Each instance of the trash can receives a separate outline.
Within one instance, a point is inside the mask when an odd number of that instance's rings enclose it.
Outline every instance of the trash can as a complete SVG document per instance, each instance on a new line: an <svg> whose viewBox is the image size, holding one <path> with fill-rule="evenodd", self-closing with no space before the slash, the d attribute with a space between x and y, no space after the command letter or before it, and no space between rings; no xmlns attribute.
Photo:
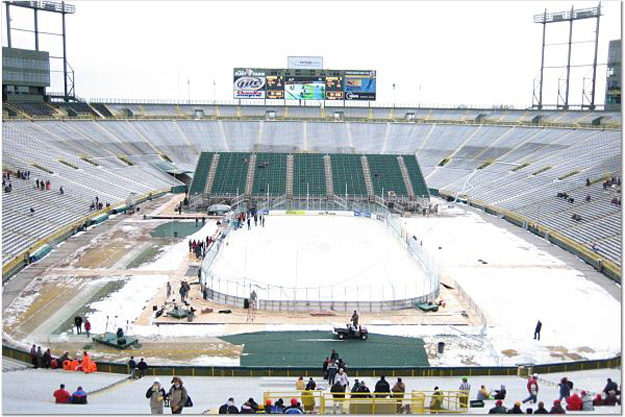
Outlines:
<svg viewBox="0 0 625 417"><path fill-rule="evenodd" d="M249 299L245 298L247 299L244 299L244 304L243 308L245 309L248 309L249 307Z"/></svg>
<svg viewBox="0 0 625 417"><path fill-rule="evenodd" d="M439 354L443 354L444 353L445 343L443 342L438 342L438 349L437 349Z"/></svg>

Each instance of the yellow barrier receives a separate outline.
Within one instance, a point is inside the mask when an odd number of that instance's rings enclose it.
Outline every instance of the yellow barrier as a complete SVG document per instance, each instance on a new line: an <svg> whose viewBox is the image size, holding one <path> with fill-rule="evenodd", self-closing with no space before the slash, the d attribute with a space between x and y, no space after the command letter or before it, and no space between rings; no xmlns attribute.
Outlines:
<svg viewBox="0 0 625 417"><path fill-rule="evenodd" d="M316 390L312 391L266 392L263 395L263 405L270 399L273 405L281 398L285 407L290 406L293 397L301 404L302 410L309 413L328 414L355 414L359 415L376 414L439 414L466 413L468 409L469 397L464 391L415 391L404 393L334 393L326 391Z"/></svg>
<svg viewBox="0 0 625 417"><path fill-rule="evenodd" d="M114 204L107 208L94 212L82 217L78 220L74 221L68 225L62 227L56 231L34 243L31 247L21 252L5 265L3 266L2 270L3 276L25 260L26 256L35 252L41 247L80 226L89 220L111 211L125 204L123 201ZM166 188L142 194L136 199L138 201L147 199L150 195L161 194L159 193L169 192L170 188Z"/></svg>

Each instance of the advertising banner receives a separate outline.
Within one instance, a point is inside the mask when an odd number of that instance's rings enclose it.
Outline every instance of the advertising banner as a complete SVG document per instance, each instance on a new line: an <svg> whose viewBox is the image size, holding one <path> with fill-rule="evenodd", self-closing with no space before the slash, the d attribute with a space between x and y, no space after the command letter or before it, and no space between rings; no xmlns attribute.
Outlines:
<svg viewBox="0 0 625 417"><path fill-rule="evenodd" d="M265 70L263 69L238 68L234 70L234 99L248 99L252 98L265 99L266 81Z"/></svg>
<svg viewBox="0 0 625 417"><path fill-rule="evenodd" d="M288 56L288 69L323 69L323 57L315 56Z"/></svg>
<svg viewBox="0 0 625 417"><path fill-rule="evenodd" d="M375 71L346 71L344 80L345 86L345 100L375 100L376 94L376 75Z"/></svg>

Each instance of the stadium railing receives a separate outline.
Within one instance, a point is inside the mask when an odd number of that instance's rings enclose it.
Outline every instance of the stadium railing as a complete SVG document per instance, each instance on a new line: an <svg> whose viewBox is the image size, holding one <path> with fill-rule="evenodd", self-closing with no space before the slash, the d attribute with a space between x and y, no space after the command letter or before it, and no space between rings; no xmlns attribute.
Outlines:
<svg viewBox="0 0 625 417"><path fill-rule="evenodd" d="M510 366L473 366L449 367L349 367L349 378L378 377L383 375L387 377L422 377L483 376L518 376L522 370L524 375L531 374L535 372L542 374L571 372L587 370L621 368L621 355L611 358L560 363ZM276 376L299 377L321 377L321 367L284 367L268 366L264 367L208 366L192 366L188 365L170 366L150 365L147 371L147 375L154 376L180 376L243 377L272 377ZM118 363L99 361L92 354L92 358L97 364L98 372L125 374L130 374L130 369L126 363ZM29 352L8 345L5 340L2 347L2 355L26 363L31 363Z"/></svg>
<svg viewBox="0 0 625 417"><path fill-rule="evenodd" d="M303 391L265 392L263 396L263 404L270 400L274 405L277 400L283 399L287 406L291 398L297 399L306 411L314 411L320 414L355 414L359 415L380 414L408 414L443 413L447 414L458 413L466 413L468 409L469 399L468 395L461 391L440 390L436 391L415 391L400 393L334 393L316 390Z"/></svg>

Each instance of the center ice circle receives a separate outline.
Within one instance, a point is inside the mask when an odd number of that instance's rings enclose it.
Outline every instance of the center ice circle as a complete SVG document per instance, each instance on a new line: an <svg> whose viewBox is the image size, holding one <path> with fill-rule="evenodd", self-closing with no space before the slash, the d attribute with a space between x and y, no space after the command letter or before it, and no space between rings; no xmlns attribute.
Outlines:
<svg viewBox="0 0 625 417"><path fill-rule="evenodd" d="M436 289L419 264L408 251L400 238L390 232L384 222L370 218L353 217L344 212L344 215L267 216L263 228L260 223L231 231L211 266L206 277L207 297L234 306L249 297L252 291L256 291L259 308L297 310L328 309L349 311L350 309L383 310L407 308L413 307L414 303L429 300Z"/></svg>

